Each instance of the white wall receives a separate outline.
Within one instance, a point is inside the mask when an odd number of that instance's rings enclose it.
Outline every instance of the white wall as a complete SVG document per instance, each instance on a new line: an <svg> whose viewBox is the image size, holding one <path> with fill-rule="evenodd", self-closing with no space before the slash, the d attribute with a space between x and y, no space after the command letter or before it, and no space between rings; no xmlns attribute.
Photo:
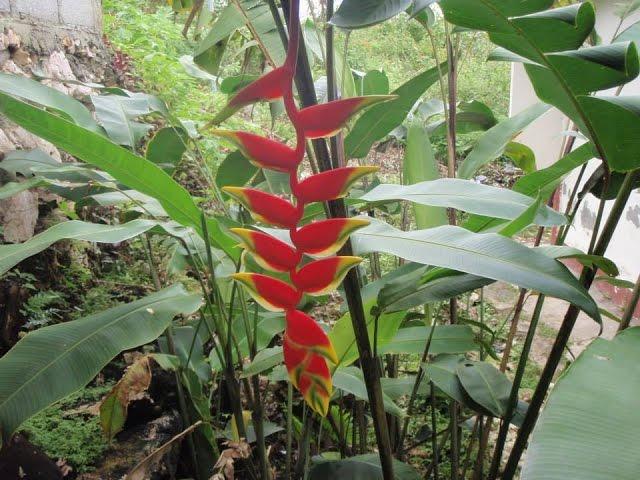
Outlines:
<svg viewBox="0 0 640 480"><path fill-rule="evenodd" d="M620 267L621 278L635 281L640 271L640 192L636 190L632 194L606 255ZM554 110L534 123L521 134L518 140L530 146L536 154L538 168L543 168L558 160L563 138L562 132L567 130L567 119L559 112ZM578 212L572 228L567 238L567 243L583 250L587 250L599 201L596 197L588 194ZM512 72L511 115L515 114L537 101L534 91L521 65L514 65ZM604 43L609 43L618 25L619 19L613 15L614 3L610 0L596 0L597 16L596 28ZM565 181L561 188L559 209L563 211L568 199L568 195L577 178L578 172L574 171ZM622 95L640 95L640 78L624 87ZM600 162L594 161L588 165L585 181ZM622 29L640 20L640 14L636 14L623 25ZM605 211L605 215L609 212L612 202L608 202Z"/></svg>

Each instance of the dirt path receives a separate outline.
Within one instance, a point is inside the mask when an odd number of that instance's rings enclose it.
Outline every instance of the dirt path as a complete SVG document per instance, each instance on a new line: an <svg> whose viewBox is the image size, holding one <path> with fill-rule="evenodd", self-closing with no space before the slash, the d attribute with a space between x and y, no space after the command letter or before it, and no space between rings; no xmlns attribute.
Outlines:
<svg viewBox="0 0 640 480"><path fill-rule="evenodd" d="M554 298L547 297L543 307L540 324L534 342L530 358L540 365L544 365L558 329L559 329L568 306L567 302ZM495 308L499 319L511 318L511 313L518 296L518 288L501 282L497 282L485 288L485 297ZM569 348L576 357L598 336L599 325L585 314L581 312L571 336ZM526 301L518 327L517 338L524 339L536 301L537 296L530 296ZM592 288L590 292L600 307L605 309L619 316L622 312L620 308L603 295L598 289ZM602 337L609 339L613 337L617 330L618 324L614 321L604 317ZM637 319L632 324L640 325Z"/></svg>

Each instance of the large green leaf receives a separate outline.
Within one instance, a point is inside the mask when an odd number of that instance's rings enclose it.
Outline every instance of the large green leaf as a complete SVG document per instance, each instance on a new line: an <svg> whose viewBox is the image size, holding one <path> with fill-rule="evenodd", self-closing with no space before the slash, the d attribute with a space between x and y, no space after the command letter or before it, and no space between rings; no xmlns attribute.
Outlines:
<svg viewBox="0 0 640 480"><path fill-rule="evenodd" d="M20 76L4 73L0 73L0 92L38 104L49 109L55 110L62 113L68 118L78 125L94 132L104 134L103 130L94 119L91 113L82 103L67 95L53 88L44 85L34 80Z"/></svg>
<svg viewBox="0 0 640 480"><path fill-rule="evenodd" d="M423 364L424 370L430 381L447 395L455 400L459 403L464 404L466 400L464 391L458 377L457 372L458 366L465 360L463 356L450 354L437 355L431 362Z"/></svg>
<svg viewBox="0 0 640 480"><path fill-rule="evenodd" d="M403 186L392 184L381 184L360 198L365 201L372 202L395 200L405 200L422 205L453 208L475 214L511 220L518 218L536 201L531 197L506 189L476 183L470 180L452 179L448 178L422 182L413 185ZM565 223L567 218L543 204L537 211L534 222L539 225L548 226L561 225Z"/></svg>
<svg viewBox="0 0 640 480"><path fill-rule="evenodd" d="M640 396L640 327L624 330L611 341L598 338L586 349L560 378L553 389L532 435L521 476L523 480L561 480L569 479L592 480L636 480L640 469L640 459L635 448L640 430L640 418L637 414Z"/></svg>
<svg viewBox="0 0 640 480"><path fill-rule="evenodd" d="M388 283L380 292L378 299L378 307L388 313L405 310L429 303L447 300L459 295L492 284L494 280L481 277L470 274L447 270L447 274L423 283L423 279L427 270L426 266L407 275Z"/></svg>
<svg viewBox="0 0 640 480"><path fill-rule="evenodd" d="M20 182L10 182L6 183L0 187L0 200L9 198L19 193L29 189L46 185L47 181L40 178L36 177Z"/></svg>
<svg viewBox="0 0 640 480"><path fill-rule="evenodd" d="M186 133L182 128L164 127L157 132L149 142L146 149L145 156L147 159L172 172L180 161L187 148L186 139Z"/></svg>
<svg viewBox="0 0 640 480"><path fill-rule="evenodd" d="M309 480L325 480L329 479L338 480L383 480L383 475L380 463L380 458L378 454L366 454L352 457L341 460L327 460L322 457L314 457L312 466L309 472ZM411 466L394 459L394 476L396 480L419 480L421 477Z"/></svg>
<svg viewBox="0 0 640 480"><path fill-rule="evenodd" d="M266 348L258 352L252 362L243 368L242 377L244 378L259 374L276 366L283 363L284 358L282 345L270 348Z"/></svg>
<svg viewBox="0 0 640 480"><path fill-rule="evenodd" d="M84 386L114 357L121 352L147 343L158 337L177 314L190 314L197 310L201 303L200 295L188 294L181 285L175 285L131 303L118 306L81 319L42 328L30 333L16 344L0 361L0 421L3 440L8 441L15 429L28 418L49 405Z"/></svg>
<svg viewBox="0 0 640 480"><path fill-rule="evenodd" d="M477 350L478 346L474 340L474 331L467 325L444 325L435 327L429 350L430 353L435 355L445 353L451 354L458 353L465 353L473 350ZM382 353L397 354L423 354L427 340L430 335L431 327L419 326L417 327L411 327L401 328L391 342L388 343L381 348Z"/></svg>
<svg viewBox="0 0 640 480"><path fill-rule="evenodd" d="M621 136L638 135L638 99L602 99L589 96L594 92L626 84L638 76L640 64L635 43L619 43L580 48L592 30L595 22L594 5L590 2L544 11L551 6L551 0L510 1L484 0L442 0L440 4L447 20L463 27L487 31L493 42L527 60L525 68L539 99L560 109L592 140L599 154L612 170L629 171L640 166L640 159L628 148L619 148L621 144L618 140Z"/></svg>
<svg viewBox="0 0 640 480"><path fill-rule="evenodd" d="M351 366L337 369L333 375L333 386L344 391L345 393L354 395L358 398L363 400L368 401L368 395L362 371L359 368ZM400 417L404 416L404 412L394 403L392 399L383 393L384 408L386 412L394 415Z"/></svg>
<svg viewBox="0 0 640 480"><path fill-rule="evenodd" d="M369 226L353 235L352 239L355 251L360 254L377 251L392 254L413 262L429 265L443 267L496 280L500 280L566 300L578 306L595 319L600 319L596 304L577 280L565 267L555 260L545 255L498 234L477 234L458 227L446 226L409 232L404 232L380 221L375 221Z"/></svg>
<svg viewBox="0 0 640 480"><path fill-rule="evenodd" d="M31 132L61 148L70 154L107 172L124 185L157 199L170 217L183 225L192 227L202 235L201 212L188 191L174 180L157 165L113 143L103 136L80 127L57 116L7 95L0 93L0 110L9 118ZM233 257L238 255L228 242L229 238L217 228L213 219L208 219L212 243L222 248Z"/></svg>
<svg viewBox="0 0 640 480"><path fill-rule="evenodd" d="M231 2L221 11L209 32L196 48L194 55L194 62L208 72L214 75L218 75L220 65L230 37L238 29L250 23L252 31L258 35L258 40L263 44L270 55L277 64L281 64L284 58L284 50L269 8L264 2L253 0L241 0L237 2Z"/></svg>
<svg viewBox="0 0 640 480"><path fill-rule="evenodd" d="M328 335L333 345L339 360L338 366L347 366L357 360L359 353L357 348L354 330L350 313L348 311L337 321ZM376 304L376 298L381 288L388 282L415 268L415 265L405 265L385 275L382 279L370 283L363 287L362 292L367 329L371 345L373 341L375 327L375 315L371 312ZM380 348L394 337L404 318L406 312L400 311L389 314L381 314L378 320L378 334L377 343Z"/></svg>
<svg viewBox="0 0 640 480"><path fill-rule="evenodd" d="M468 361L463 361L457 365L457 374L460 382L465 391L473 401L485 408L495 416L500 418L505 412L508 405L508 401L511 389L511 383L506 376L492 365L486 362Z"/></svg>
<svg viewBox="0 0 640 480"><path fill-rule="evenodd" d="M428 134L422 126L417 123L413 123L408 127L406 148L403 163L403 175L402 177L404 185L412 185L423 181L436 180L440 178L438 166ZM437 206L414 205L413 210L415 215L416 225L418 229L428 228L443 225L448 222L447 217L446 210Z"/></svg>
<svg viewBox="0 0 640 480"><path fill-rule="evenodd" d="M514 191L532 197L540 196L542 202L546 202L551 196L566 175L575 169L593 158L595 154L591 143L586 143L568 154L558 161L546 168L533 172L522 177L517 180L512 189ZM467 229L476 232L486 231L496 227L504 223L504 220L475 215L471 215L463 225Z"/></svg>
<svg viewBox="0 0 640 480"><path fill-rule="evenodd" d="M151 109L146 99L138 97L130 97L118 95L92 95L91 99L95 108L96 117L107 133L107 134L115 143L135 149L139 142L148 132L152 127L152 125L138 122L133 119L151 113Z"/></svg>
<svg viewBox="0 0 640 480"><path fill-rule="evenodd" d="M345 153L348 158L365 158L374 142L381 139L402 123L415 104L426 90L438 80L439 74L438 65L416 76L392 92L398 98L370 108L360 116L345 139ZM446 63L439 66L446 73Z"/></svg>
<svg viewBox="0 0 640 480"><path fill-rule="evenodd" d="M4 273L23 260L42 251L54 243L63 239L76 240L104 243L118 243L130 239L159 225L158 221L139 219L120 225L109 225L78 221L70 221L60 223L35 236L23 243L0 245L0 274Z"/></svg>
<svg viewBox="0 0 640 480"><path fill-rule="evenodd" d="M245 186L255 175L258 170L240 151L234 151L226 156L218 168L215 179L215 181L219 188L227 186Z"/></svg>
<svg viewBox="0 0 640 480"><path fill-rule="evenodd" d="M330 23L338 27L348 29L353 29L367 27L384 21L408 9L412 4L414 0L344 0L339 7L330 20Z"/></svg>
<svg viewBox="0 0 640 480"><path fill-rule="evenodd" d="M538 103L524 110L516 115L497 124L487 131L479 140L477 144L464 160L458 171L458 177L464 179L468 179L472 177L480 167L494 160L500 156L513 138L534 121L551 109L548 105Z"/></svg>

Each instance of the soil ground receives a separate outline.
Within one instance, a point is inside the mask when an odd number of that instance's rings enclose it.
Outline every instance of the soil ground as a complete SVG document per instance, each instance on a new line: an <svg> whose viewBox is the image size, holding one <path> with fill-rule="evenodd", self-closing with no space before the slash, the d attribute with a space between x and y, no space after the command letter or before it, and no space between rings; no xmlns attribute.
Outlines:
<svg viewBox="0 0 640 480"><path fill-rule="evenodd" d="M547 297L544 304L540 320L541 324L535 337L530 359L542 366L547 358L555 337L555 333L559 329L568 306L567 302L554 298ZM506 283L497 282L485 288L485 298L492 303L499 318L509 318L518 296L518 288ZM569 349L574 356L578 355L598 336L599 326L593 319L581 312L571 335ZM526 301L518 327L517 335L519 339L523 339L526 333L533 310L538 296L529 296ZM600 307L619 316L623 311L595 287L589 291ZM618 323L604 316L602 338L612 339L617 330ZM634 318L633 325L640 325L640 321Z"/></svg>

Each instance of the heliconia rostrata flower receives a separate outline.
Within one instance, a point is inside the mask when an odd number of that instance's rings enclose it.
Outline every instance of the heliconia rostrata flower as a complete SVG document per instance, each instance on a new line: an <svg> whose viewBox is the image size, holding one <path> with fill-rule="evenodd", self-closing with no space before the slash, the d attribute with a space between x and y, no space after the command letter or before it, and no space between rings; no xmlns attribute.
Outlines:
<svg viewBox="0 0 640 480"><path fill-rule="evenodd" d="M292 384L299 390L310 407L323 416L327 415L332 389L332 378L327 362L338 363L337 355L327 335L314 319L296 308L303 295L323 295L336 289L349 270L362 262L358 256L333 256L341 249L351 233L367 225L368 221L360 219L334 218L299 226L306 204L334 200L346 196L351 185L365 175L377 171L376 167L347 167L334 169L299 180L298 169L304 157L307 139L330 137L339 132L354 114L373 104L393 98L389 96L354 97L313 106L299 110L294 102L293 85L300 37L299 0L293 0L291 4L289 42L285 63L239 91L211 123L218 124L243 107L259 101L270 101L283 98L287 113L296 131L296 147L292 148L280 142L242 131L214 130L216 134L231 141L257 167L289 174L293 202L253 188L227 187L223 190L249 210L256 221L288 230L293 246L264 232L242 228L230 229L240 240L245 252L253 257L258 265L269 271L289 274L290 283L267 275L247 272L237 273L232 277L247 289L256 302L267 310L285 313L286 324L283 342L284 359Z"/></svg>

